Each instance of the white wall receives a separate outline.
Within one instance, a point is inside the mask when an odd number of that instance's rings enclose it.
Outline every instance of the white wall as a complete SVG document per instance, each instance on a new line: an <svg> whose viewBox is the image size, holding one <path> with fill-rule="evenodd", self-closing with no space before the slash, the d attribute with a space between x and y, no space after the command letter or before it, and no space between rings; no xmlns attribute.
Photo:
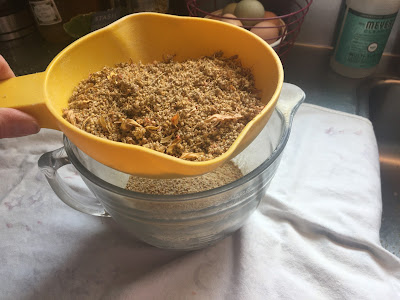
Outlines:
<svg viewBox="0 0 400 300"><path fill-rule="evenodd" d="M341 4L341 0L314 0L306 17L297 40L298 43L312 44L314 45L331 46L333 42L333 38L335 27ZM400 54L400 18L399 14L394 25L388 42L385 51L396 54Z"/></svg>

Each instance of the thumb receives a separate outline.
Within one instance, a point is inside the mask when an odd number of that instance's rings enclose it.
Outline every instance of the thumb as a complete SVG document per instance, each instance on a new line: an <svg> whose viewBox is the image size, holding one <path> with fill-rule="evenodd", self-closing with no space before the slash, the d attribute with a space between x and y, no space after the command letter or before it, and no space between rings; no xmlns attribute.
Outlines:
<svg viewBox="0 0 400 300"><path fill-rule="evenodd" d="M15 77L14 73L13 72L6 61L2 55L0 55L0 80L2 80L10 78Z"/></svg>
<svg viewBox="0 0 400 300"><path fill-rule="evenodd" d="M15 109L7 108L0 108L0 138L5 138L18 137L37 133L40 129L40 128L36 120L31 116L21 111Z"/></svg>

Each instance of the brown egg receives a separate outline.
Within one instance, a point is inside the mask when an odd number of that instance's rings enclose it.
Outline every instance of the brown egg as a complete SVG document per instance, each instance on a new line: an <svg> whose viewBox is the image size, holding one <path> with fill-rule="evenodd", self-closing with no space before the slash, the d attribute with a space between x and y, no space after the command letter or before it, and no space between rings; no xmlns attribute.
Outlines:
<svg viewBox="0 0 400 300"><path fill-rule="evenodd" d="M205 16L205 18L213 19L218 20L219 20L221 19L217 16L221 16L222 12L222 9L215 11L210 13L210 14Z"/></svg>
<svg viewBox="0 0 400 300"><path fill-rule="evenodd" d="M279 30L274 23L274 22L267 20L268 21L263 21L256 24L250 31L266 41L270 44L274 43L275 41L279 39Z"/></svg>
<svg viewBox="0 0 400 300"><path fill-rule="evenodd" d="M264 18L273 18L278 16L274 13L270 11L265 11L264 16ZM281 21L278 17L277 19L269 20L270 21L275 22L273 23L277 26L282 25L281 22Z"/></svg>
<svg viewBox="0 0 400 300"><path fill-rule="evenodd" d="M224 14L220 20L225 22L228 23L241 27L243 26L242 22L239 20L238 20L236 16L232 14Z"/></svg>

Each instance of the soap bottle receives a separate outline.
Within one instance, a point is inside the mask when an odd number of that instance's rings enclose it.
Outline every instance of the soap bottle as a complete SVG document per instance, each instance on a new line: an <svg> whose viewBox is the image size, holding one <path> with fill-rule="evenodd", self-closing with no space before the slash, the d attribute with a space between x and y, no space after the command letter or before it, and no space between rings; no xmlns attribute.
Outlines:
<svg viewBox="0 0 400 300"><path fill-rule="evenodd" d="M332 69L336 72L344 76L352 78L362 78L371 75L376 69L379 63L400 7L400 0L346 0L344 8L339 22L338 33L334 50L330 63Z"/></svg>

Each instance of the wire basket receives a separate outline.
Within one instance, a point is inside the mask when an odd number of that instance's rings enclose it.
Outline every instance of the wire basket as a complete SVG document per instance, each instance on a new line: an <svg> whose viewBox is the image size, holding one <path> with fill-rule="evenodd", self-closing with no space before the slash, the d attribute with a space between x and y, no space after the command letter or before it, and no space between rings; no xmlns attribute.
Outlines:
<svg viewBox="0 0 400 300"><path fill-rule="evenodd" d="M302 24L312 2L312 0L283 0L279 1L263 0L259 0L263 5L265 9L274 13L278 16L276 17L254 18L239 18L225 17L221 16L223 8L229 3L234 1L237 2L240 0L186 0L187 7L190 16L217 19L223 21L241 20L241 22L250 21L257 21L257 23L264 21L272 21L276 23L272 25L258 27L263 29L270 28L278 28L278 35L272 37L264 38L264 40L270 44L280 57L282 59L292 47L300 31ZM250 30L255 27L254 25L252 26L242 26L247 29Z"/></svg>

